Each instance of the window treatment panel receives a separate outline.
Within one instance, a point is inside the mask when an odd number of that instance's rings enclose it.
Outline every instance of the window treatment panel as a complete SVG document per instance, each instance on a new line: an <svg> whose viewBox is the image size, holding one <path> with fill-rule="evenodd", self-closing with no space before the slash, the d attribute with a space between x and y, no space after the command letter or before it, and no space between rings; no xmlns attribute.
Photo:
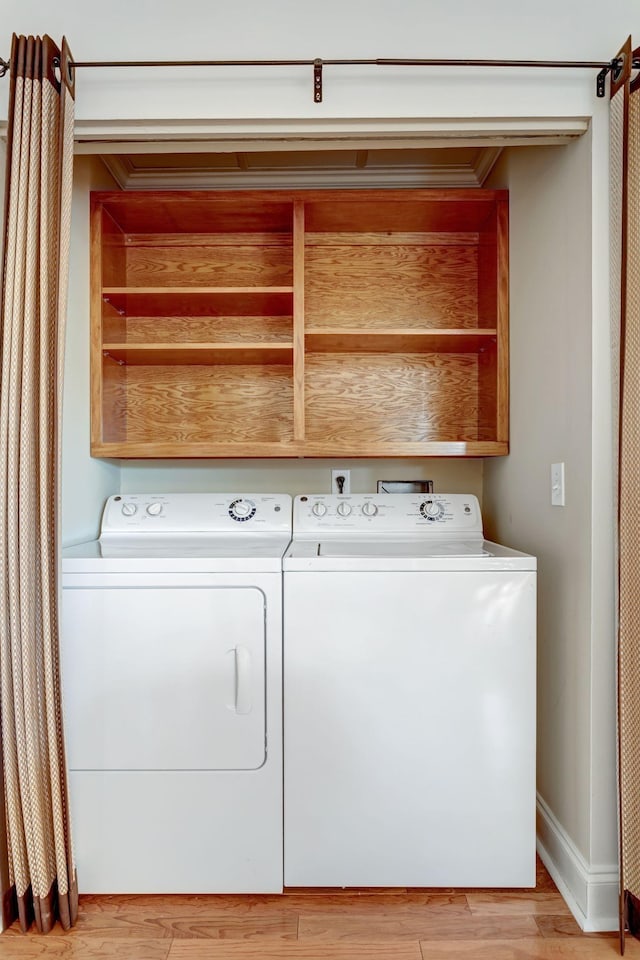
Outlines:
<svg viewBox="0 0 640 960"><path fill-rule="evenodd" d="M70 53L64 39L61 51L50 38L12 37L2 297L2 340L0 401L0 719L3 805L5 809L6 843L0 846L0 879L4 878L3 919L5 925L18 916L25 932L34 918L38 929L47 933L58 918L66 929L74 923L77 912L77 890L71 845L60 688L58 629L59 593L60 434L64 334L67 290L73 148L74 91Z"/></svg>
<svg viewBox="0 0 640 960"><path fill-rule="evenodd" d="M640 82L633 78L632 60L640 55L640 49L633 51L630 38L618 55L621 68L611 83L611 294L614 357L618 355L617 409L618 415L618 554L619 574L618 679L618 733L620 821L620 929L623 948L625 931L640 937Z"/></svg>

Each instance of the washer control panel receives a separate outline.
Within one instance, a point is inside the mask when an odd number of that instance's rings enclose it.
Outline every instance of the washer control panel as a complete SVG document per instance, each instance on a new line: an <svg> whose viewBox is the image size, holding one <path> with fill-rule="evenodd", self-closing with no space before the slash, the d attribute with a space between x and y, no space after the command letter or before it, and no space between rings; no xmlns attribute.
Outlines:
<svg viewBox="0 0 640 960"><path fill-rule="evenodd" d="M291 496L284 494L263 495L255 494L237 494L187 493L183 494L121 494L109 497L104 509L101 527L101 537L112 535L159 533L175 535L233 533L248 531L256 533L285 533L291 530Z"/></svg>
<svg viewBox="0 0 640 960"><path fill-rule="evenodd" d="M417 533L421 536L445 537L450 539L482 537L482 519L478 500L474 495L458 494L369 494L355 495L312 494L297 496L294 501L293 526L294 536L349 533L360 535L408 535Z"/></svg>

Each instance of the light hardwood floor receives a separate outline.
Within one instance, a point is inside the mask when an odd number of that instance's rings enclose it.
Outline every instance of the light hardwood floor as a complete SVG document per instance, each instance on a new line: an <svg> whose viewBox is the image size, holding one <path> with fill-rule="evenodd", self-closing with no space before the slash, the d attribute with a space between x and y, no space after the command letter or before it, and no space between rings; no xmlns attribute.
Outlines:
<svg viewBox="0 0 640 960"><path fill-rule="evenodd" d="M602 960L619 956L617 935L583 935L541 863L535 891L445 890L328 890L290 889L280 896L81 896L79 920L73 931L65 932L57 925L49 936L22 935L15 925L0 937L0 960L125 958L129 960L312 960L534 960ZM625 957L640 959L640 942L628 938Z"/></svg>

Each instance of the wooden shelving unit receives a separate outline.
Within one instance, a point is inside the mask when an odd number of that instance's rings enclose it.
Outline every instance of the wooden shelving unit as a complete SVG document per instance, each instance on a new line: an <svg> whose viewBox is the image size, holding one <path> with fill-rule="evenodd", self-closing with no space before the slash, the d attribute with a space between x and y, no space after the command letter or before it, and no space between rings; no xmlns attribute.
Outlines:
<svg viewBox="0 0 640 960"><path fill-rule="evenodd" d="M488 456L508 453L508 221L506 192L477 190L447 191L293 191L96 193L91 202L92 298L92 454L104 457Z"/></svg>

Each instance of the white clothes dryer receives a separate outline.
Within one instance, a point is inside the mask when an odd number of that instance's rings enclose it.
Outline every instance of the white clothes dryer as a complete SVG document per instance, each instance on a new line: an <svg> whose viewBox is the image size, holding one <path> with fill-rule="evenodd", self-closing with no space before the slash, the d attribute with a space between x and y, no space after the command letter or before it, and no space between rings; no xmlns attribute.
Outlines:
<svg viewBox="0 0 640 960"><path fill-rule="evenodd" d="M284 660L285 886L531 887L535 885L536 558L484 540L478 501L468 495L345 495L301 495L294 500L293 542L284 557Z"/></svg>
<svg viewBox="0 0 640 960"><path fill-rule="evenodd" d="M282 557L291 534L291 498L285 495L158 494L111 496L104 510L100 539L63 550L61 660L73 835L81 892L167 893L277 892L282 890L282 730L281 711Z"/></svg>

